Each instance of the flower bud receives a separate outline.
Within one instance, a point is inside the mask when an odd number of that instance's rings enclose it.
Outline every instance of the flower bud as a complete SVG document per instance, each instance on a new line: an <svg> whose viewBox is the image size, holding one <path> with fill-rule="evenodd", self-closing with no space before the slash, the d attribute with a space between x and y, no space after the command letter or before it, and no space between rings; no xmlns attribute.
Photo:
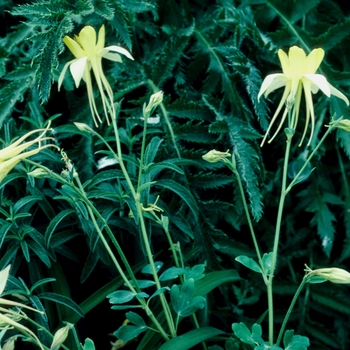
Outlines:
<svg viewBox="0 0 350 350"><path fill-rule="evenodd" d="M208 153L202 156L203 159L211 163L215 163L224 159L231 156L231 155L228 151L224 152L216 151L215 149L208 152Z"/></svg>
<svg viewBox="0 0 350 350"><path fill-rule="evenodd" d="M48 172L43 169L39 168L37 168L32 171L27 173L27 175L31 176L35 178L39 178L38 179L46 177L48 174Z"/></svg>
<svg viewBox="0 0 350 350"><path fill-rule="evenodd" d="M343 269L337 268L331 267L333 268L324 268L313 270L311 271L311 275L316 275L325 279L333 283L342 284L349 284L350 282L350 273L347 271Z"/></svg>
<svg viewBox="0 0 350 350"><path fill-rule="evenodd" d="M341 120L341 121L337 123L335 127L345 131L348 132L350 132L350 120L346 119L345 119ZM332 125L332 121L330 124Z"/></svg>
<svg viewBox="0 0 350 350"><path fill-rule="evenodd" d="M163 99L163 93L162 91L158 91L157 93L151 95L150 100L147 106L145 107L144 112L144 117L147 118L151 115L157 106L162 103Z"/></svg>
<svg viewBox="0 0 350 350"><path fill-rule="evenodd" d="M90 133L94 133L94 130L86 124L84 123L74 122L75 125L80 131Z"/></svg>
<svg viewBox="0 0 350 350"><path fill-rule="evenodd" d="M15 344L16 336L12 336L14 337L9 338L7 342L3 345L2 349L5 350L14 350L15 348Z"/></svg>
<svg viewBox="0 0 350 350"><path fill-rule="evenodd" d="M69 324L69 322L66 326L61 328L57 330L54 336L53 341L51 345L50 350L58 350L68 336L69 331L73 326L73 324Z"/></svg>

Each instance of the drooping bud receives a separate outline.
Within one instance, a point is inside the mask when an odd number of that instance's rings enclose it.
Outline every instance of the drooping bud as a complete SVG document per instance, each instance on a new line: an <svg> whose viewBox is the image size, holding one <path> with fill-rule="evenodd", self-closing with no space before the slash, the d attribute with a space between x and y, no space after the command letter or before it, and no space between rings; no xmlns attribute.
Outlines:
<svg viewBox="0 0 350 350"><path fill-rule="evenodd" d="M216 162L224 160L226 158L230 157L231 155L227 150L226 152L216 151L215 149L208 152L208 153L202 156L203 159L211 163L216 163Z"/></svg>
<svg viewBox="0 0 350 350"><path fill-rule="evenodd" d="M333 267L331 268L324 268L313 270L310 271L310 275L315 275L323 278L333 283L342 284L350 284L350 273L347 271L343 269Z"/></svg>

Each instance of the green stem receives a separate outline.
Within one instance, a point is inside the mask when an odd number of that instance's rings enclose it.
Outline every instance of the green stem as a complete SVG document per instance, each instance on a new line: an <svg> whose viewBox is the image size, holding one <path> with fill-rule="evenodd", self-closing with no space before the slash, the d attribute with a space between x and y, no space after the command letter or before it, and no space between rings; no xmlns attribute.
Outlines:
<svg viewBox="0 0 350 350"><path fill-rule="evenodd" d="M152 272L154 280L156 284L158 291L161 287L154 261L153 256L148 238L147 232L144 220L142 208L140 200L140 194L136 192L123 161L118 129L115 116L112 116L112 122L114 130L116 144L117 150L118 161L124 176L128 184L130 190L135 201L137 209L140 222L141 233L143 238L144 243L148 259ZM170 333L172 337L176 337L176 331L169 306L163 293L159 295L169 329Z"/></svg>
<svg viewBox="0 0 350 350"><path fill-rule="evenodd" d="M268 297L269 323L269 341L270 345L273 345L274 333L274 326L273 293L273 287L272 289L274 272L276 264L279 241L283 210L284 206L285 198L287 193L286 188L288 164L291 146L292 135L288 135L287 138L285 156L284 161L282 181L282 187L280 199L279 203L275 233L274 243L271 262L270 275L268 279L267 288Z"/></svg>
<svg viewBox="0 0 350 350"><path fill-rule="evenodd" d="M162 103L158 106L160 106L162 113L167 125L171 138L172 142L178 158L181 158L181 154L177 145L176 139L169 117L168 113L163 103ZM150 86L151 87L153 92L155 93L159 91L158 87L154 84L152 80L148 79L147 82Z"/></svg>
<svg viewBox="0 0 350 350"><path fill-rule="evenodd" d="M307 282L307 278L304 277L295 294L288 310L285 317L282 325L277 339L276 346L279 346L281 340L284 333L285 328L290 316L293 309L298 298L300 293Z"/></svg>
<svg viewBox="0 0 350 350"><path fill-rule="evenodd" d="M137 187L138 189L141 185L141 181L143 169L143 165L145 148L146 143L147 127L147 117L144 113L144 124L142 141L140 158L140 162Z"/></svg>
<svg viewBox="0 0 350 350"><path fill-rule="evenodd" d="M335 123L328 128L326 132L321 139L310 155L307 159L302 167L294 178L286 189L287 194L296 183L298 179L305 169L306 167L320 147L326 138L329 134L343 118L341 116Z"/></svg>
<svg viewBox="0 0 350 350"><path fill-rule="evenodd" d="M228 163L228 161L224 161L226 164L230 164L230 169L232 170L236 177L238 184L243 204L244 209L248 224L251 235L258 259L261 268L263 272L262 274L264 279L265 284L267 284L267 278L262 259L260 251L253 226L250 215L246 199L243 186L240 175L236 167L236 163L234 159L234 154L232 157L232 163Z"/></svg>
<svg viewBox="0 0 350 350"><path fill-rule="evenodd" d="M28 159L24 159L26 162L36 166L44 170L59 182L70 187L79 197L87 206L90 216L97 231L99 235L118 271L121 275L123 279L128 286L132 292L137 293L133 287L124 273L100 230L97 221L96 223L95 215L102 222L105 229L115 246L121 258L127 269L129 274L135 285L137 292L141 291L138 286L136 279L130 266L121 248L115 238L112 232L102 216L87 198L78 177L76 177L77 182L81 189L76 188L73 184L67 181L60 176L56 174L49 169L43 166ZM169 340L169 337L166 333L163 328L155 317L153 313L149 307L143 299L137 299L145 310L147 314L155 325L158 330L165 340Z"/></svg>

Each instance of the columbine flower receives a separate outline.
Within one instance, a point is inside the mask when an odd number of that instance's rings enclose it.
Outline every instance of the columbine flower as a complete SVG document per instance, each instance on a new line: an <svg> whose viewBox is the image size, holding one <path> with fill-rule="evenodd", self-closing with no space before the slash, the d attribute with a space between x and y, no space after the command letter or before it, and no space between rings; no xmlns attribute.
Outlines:
<svg viewBox="0 0 350 350"><path fill-rule="evenodd" d="M286 108L283 114L282 119L275 133L269 142L271 142L277 134L282 126L287 115L288 110L294 105L295 115L294 122L291 126L294 130L297 126L302 89L304 90L306 106L306 121L304 130L299 147L304 139L310 119L311 119L311 132L308 144L309 145L313 135L315 122L312 95L311 93L316 93L320 88L327 97L333 95L344 100L347 105L349 105L349 101L346 96L330 84L323 75L315 73L323 59L324 55L324 50L320 48L313 50L307 57L303 49L294 46L289 49L288 55L283 51L279 49L278 54L282 67L283 73L279 73L268 75L263 82L258 95L258 101L263 93L266 98L272 91L281 87L285 87L283 95L278 107L271 120L269 127L261 144L263 145L271 128L278 116L284 104L286 103Z"/></svg>
<svg viewBox="0 0 350 350"><path fill-rule="evenodd" d="M102 122L97 110L94 98L90 71L92 69L102 100L104 112L109 125L108 111L113 117L115 115L113 97L113 92L102 70L102 57L117 62L122 62L121 56L118 53L122 54L132 60L134 59L127 50L121 47L113 45L113 46L104 47L105 43L105 28L103 24L99 31L97 42L96 39L96 33L94 28L86 25L74 39L67 36L64 37L64 42L72 53L76 58L66 63L60 75L58 82L58 89L60 89L63 79L69 66L77 89L82 78L86 82L90 108L96 127L98 126L97 121Z"/></svg>
<svg viewBox="0 0 350 350"><path fill-rule="evenodd" d="M52 144L41 145L42 142L48 140L53 140L53 137L43 137L49 129L49 124L46 129L39 129L29 132L5 148L0 150L0 182L4 179L7 174L22 160L29 157L39 153L42 149L50 147L58 147ZM38 137L31 141L21 143L33 134L37 133L42 132ZM25 149L37 143L39 148L22 153Z"/></svg>

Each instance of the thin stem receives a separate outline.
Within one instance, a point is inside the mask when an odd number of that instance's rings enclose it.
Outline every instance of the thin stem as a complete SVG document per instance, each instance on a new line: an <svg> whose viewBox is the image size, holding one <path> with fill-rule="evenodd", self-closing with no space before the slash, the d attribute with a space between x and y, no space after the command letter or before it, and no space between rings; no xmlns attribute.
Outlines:
<svg viewBox="0 0 350 350"><path fill-rule="evenodd" d="M267 288L268 297L269 323L269 341L270 345L273 345L274 333L273 292L273 287L272 289L274 272L276 264L280 233L282 218L283 211L285 199L287 192L286 190L287 174L289 158L291 146L292 135L288 135L287 138L285 155L284 162L282 180L282 187L280 199L279 203L275 233L274 243L271 262L270 275L268 279Z"/></svg>
<svg viewBox="0 0 350 350"><path fill-rule="evenodd" d="M260 251L256 237L253 225L251 220L249 211L244 191L242 182L238 171L236 168L235 164L230 163L231 165L230 167L237 179L238 184L242 200L245 213L250 231L253 242L256 252L260 266L263 272L262 274L264 279L264 282L267 283L267 279L266 272L265 272ZM227 163L226 160L225 163Z"/></svg>
<svg viewBox="0 0 350 350"><path fill-rule="evenodd" d="M281 340L284 332L284 330L288 321L292 311L299 296L304 286L307 282L307 278L305 277L304 277L295 294L288 310L285 317L282 325L277 339L276 346L279 346Z"/></svg>
<svg viewBox="0 0 350 350"><path fill-rule="evenodd" d="M141 181L143 169L143 165L145 148L146 143L147 127L147 117L148 116L144 115L144 124L142 141L140 158L140 162L137 187L138 189L141 185Z"/></svg>
<svg viewBox="0 0 350 350"><path fill-rule="evenodd" d="M60 176L56 174L49 169L43 166L28 159L24 159L26 162L36 166L44 170L59 182L70 187L79 197L87 206L89 214L98 233L105 247L116 267L118 271L132 292L136 293L140 291L136 279L130 266L125 256L108 225L102 216L87 198L78 177L75 178L78 184L81 188L80 189L76 188L73 184L67 181ZM100 230L97 222L94 215L102 222L105 229L109 236L113 242L129 273L130 277L134 282L136 290L134 288L130 283L128 279L124 273ZM145 310L147 314L155 325L158 330L165 340L169 340L169 337L166 333L163 328L158 321L149 307L143 299L137 299Z"/></svg>
<svg viewBox="0 0 350 350"><path fill-rule="evenodd" d="M287 194L296 183L298 179L305 169L306 167L320 147L326 138L329 134L343 118L341 116L335 123L328 128L326 132L321 139L315 148L307 159L302 167L294 178L286 189L286 192Z"/></svg>
<svg viewBox="0 0 350 350"><path fill-rule="evenodd" d="M156 284L158 291L161 287L154 261L153 256L148 238L147 232L144 220L142 208L140 200L140 194L136 192L123 161L118 129L115 116L112 116L112 122L114 130L115 138L117 149L117 154L120 166L124 176L127 182L136 204L140 225L141 232L143 239L148 259L152 272L153 277ZM170 332L172 337L176 337L176 331L169 306L163 293L159 295L164 312ZM142 166L140 163L140 167Z"/></svg>
<svg viewBox="0 0 350 350"><path fill-rule="evenodd" d="M167 125L172 141L174 147L178 158L181 158L181 155L178 146L177 147L176 137L173 130L169 117L168 113L163 103L162 103L158 106L160 106L162 113ZM159 90L153 82L152 80L148 79L147 81L154 93L158 92Z"/></svg>

